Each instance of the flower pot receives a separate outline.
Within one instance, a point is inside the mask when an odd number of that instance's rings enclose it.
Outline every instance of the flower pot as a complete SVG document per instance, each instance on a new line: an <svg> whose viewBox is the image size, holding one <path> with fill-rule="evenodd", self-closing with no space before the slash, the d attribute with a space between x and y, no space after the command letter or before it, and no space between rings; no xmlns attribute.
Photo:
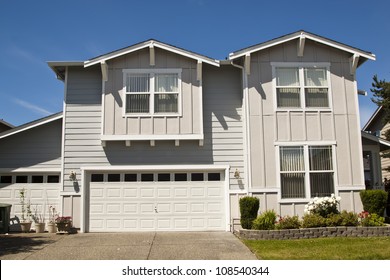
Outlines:
<svg viewBox="0 0 390 280"><path fill-rule="evenodd" d="M30 232L31 226L32 223L30 222L20 222L21 230L22 232L26 232L24 233Z"/></svg>
<svg viewBox="0 0 390 280"><path fill-rule="evenodd" d="M35 232L38 233L44 233L45 229L45 223L35 223Z"/></svg>
<svg viewBox="0 0 390 280"><path fill-rule="evenodd" d="M63 232L67 232L69 233L71 229L72 225L72 223L70 222L58 222L56 223L58 230L58 232L63 233Z"/></svg>
<svg viewBox="0 0 390 280"><path fill-rule="evenodd" d="M48 233L56 233L57 231L57 227L55 223L50 223L50 221L47 225Z"/></svg>

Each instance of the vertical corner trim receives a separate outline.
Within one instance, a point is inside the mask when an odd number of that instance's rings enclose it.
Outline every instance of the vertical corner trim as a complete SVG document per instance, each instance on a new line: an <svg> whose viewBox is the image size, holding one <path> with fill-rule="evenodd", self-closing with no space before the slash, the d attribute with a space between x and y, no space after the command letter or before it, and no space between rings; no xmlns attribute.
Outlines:
<svg viewBox="0 0 390 280"><path fill-rule="evenodd" d="M126 140L125 143L127 147L130 147L131 145L131 141L130 140Z"/></svg>
<svg viewBox="0 0 390 280"><path fill-rule="evenodd" d="M199 146L203 147L204 145L204 141L205 140L201 139L199 141Z"/></svg>
<svg viewBox="0 0 390 280"><path fill-rule="evenodd" d="M180 140L175 140L175 145L176 147L180 146Z"/></svg>
<svg viewBox="0 0 390 280"><path fill-rule="evenodd" d="M150 140L150 146L154 147L155 145L155 140Z"/></svg>

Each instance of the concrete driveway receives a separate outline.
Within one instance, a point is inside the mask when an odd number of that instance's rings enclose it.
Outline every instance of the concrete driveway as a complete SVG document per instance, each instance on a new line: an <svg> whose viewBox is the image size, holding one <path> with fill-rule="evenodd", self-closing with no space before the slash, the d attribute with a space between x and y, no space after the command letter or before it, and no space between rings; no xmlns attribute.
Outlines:
<svg viewBox="0 0 390 280"><path fill-rule="evenodd" d="M21 233L5 235L0 235L0 260L19 260L23 259L30 260L255 260L256 258L244 244L230 232L148 232L144 233L90 233L66 235L25 233Z"/></svg>

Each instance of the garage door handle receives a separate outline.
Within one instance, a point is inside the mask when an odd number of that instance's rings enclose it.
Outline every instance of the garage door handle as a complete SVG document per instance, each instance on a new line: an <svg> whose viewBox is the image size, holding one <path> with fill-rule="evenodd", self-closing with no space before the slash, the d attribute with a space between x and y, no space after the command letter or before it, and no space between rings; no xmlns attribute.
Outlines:
<svg viewBox="0 0 390 280"><path fill-rule="evenodd" d="M158 213L157 209L157 205L154 209L156 214L157 213Z"/></svg>

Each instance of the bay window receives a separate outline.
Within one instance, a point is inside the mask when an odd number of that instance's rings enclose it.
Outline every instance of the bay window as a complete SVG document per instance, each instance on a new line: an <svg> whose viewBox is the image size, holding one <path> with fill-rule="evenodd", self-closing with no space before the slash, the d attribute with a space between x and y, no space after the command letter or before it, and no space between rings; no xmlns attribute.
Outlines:
<svg viewBox="0 0 390 280"><path fill-rule="evenodd" d="M316 197L329 196L334 192L334 177L333 154L332 146L312 146L306 145L300 146L279 146L280 172L281 199L304 199Z"/></svg>
<svg viewBox="0 0 390 280"><path fill-rule="evenodd" d="M293 109L302 108L329 108L330 104L329 99L329 81L328 67L308 67L307 65L298 67L282 66L282 64L277 64L274 70L274 74L276 90L276 100L277 108L289 108Z"/></svg>
<svg viewBox="0 0 390 280"><path fill-rule="evenodd" d="M180 104L179 106L180 99L181 77L180 70L174 69L158 69L154 70L124 70L124 75L125 107L125 114L162 115L175 115L179 114Z"/></svg>

